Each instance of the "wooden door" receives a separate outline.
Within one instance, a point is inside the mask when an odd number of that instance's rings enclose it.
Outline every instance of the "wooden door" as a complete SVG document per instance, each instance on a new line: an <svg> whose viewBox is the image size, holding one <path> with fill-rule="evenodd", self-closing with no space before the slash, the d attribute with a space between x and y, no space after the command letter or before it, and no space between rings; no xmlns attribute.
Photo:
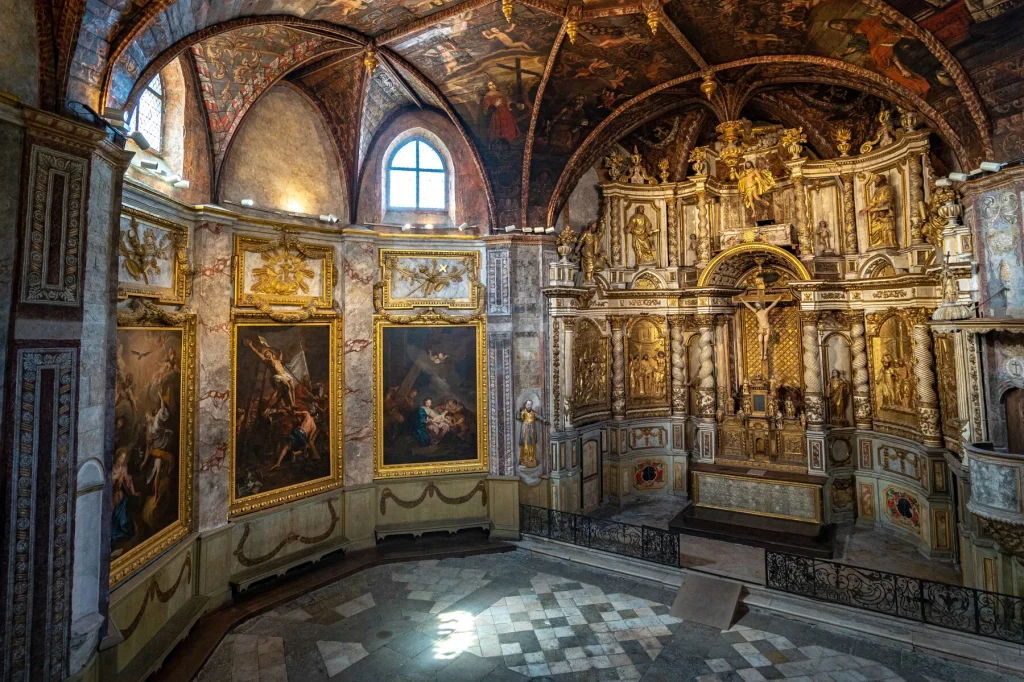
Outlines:
<svg viewBox="0 0 1024 682"><path fill-rule="evenodd" d="M1024 454L1024 389L1016 388L1007 392L1005 400L1006 412L1006 421L1008 440L1008 451L1015 454Z"/></svg>
<svg viewBox="0 0 1024 682"><path fill-rule="evenodd" d="M601 462L599 441L592 439L583 443L582 454L582 477L581 512L591 511L601 503Z"/></svg>

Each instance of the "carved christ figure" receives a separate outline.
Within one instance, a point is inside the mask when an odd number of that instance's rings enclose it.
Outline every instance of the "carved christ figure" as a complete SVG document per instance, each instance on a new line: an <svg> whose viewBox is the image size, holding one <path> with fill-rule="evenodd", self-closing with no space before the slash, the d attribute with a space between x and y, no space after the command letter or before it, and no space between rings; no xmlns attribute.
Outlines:
<svg viewBox="0 0 1024 682"><path fill-rule="evenodd" d="M759 169L751 161L747 160L743 164L738 180L738 189L742 197L744 205L749 212L752 218L757 219L759 212L767 214L771 207L770 202L762 197L774 188L775 182L773 175L769 170Z"/></svg>
<svg viewBox="0 0 1024 682"><path fill-rule="evenodd" d="M658 232L644 212L644 206L639 205L630 219L626 227L626 232L631 235L633 248L635 253L637 265L655 264L657 260L657 254L655 242L655 237Z"/></svg>
<svg viewBox="0 0 1024 682"><path fill-rule="evenodd" d="M744 299L740 299L744 304L755 316L758 329L758 337L761 353L761 361L767 360L768 354L768 347L771 334L771 326L769 318L769 312L781 301L781 297L776 297L774 301L767 307L760 301L756 301L756 308Z"/></svg>

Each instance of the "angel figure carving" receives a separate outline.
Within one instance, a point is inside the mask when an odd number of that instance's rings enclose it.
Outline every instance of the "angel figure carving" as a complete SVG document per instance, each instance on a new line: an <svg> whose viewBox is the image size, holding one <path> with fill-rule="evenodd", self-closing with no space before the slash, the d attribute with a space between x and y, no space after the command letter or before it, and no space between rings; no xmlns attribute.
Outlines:
<svg viewBox="0 0 1024 682"><path fill-rule="evenodd" d="M150 285L150 275L161 275L160 261L170 259L172 240L168 234L164 234L158 239L154 229L148 228L143 231L140 239L138 222L133 218L129 228L121 231L120 236L119 252L123 260L124 269L132 279Z"/></svg>

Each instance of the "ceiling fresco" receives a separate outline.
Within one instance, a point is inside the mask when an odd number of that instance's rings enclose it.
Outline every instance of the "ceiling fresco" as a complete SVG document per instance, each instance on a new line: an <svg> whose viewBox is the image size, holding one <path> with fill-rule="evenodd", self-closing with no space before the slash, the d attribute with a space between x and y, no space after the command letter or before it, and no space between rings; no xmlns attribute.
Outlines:
<svg viewBox="0 0 1024 682"><path fill-rule="evenodd" d="M283 75L298 65L330 51L345 48L347 44L285 26L264 24L245 27L217 35L192 46L191 51L194 58L210 129L215 160L218 164L223 158L231 138L245 112L260 95Z"/></svg>
<svg viewBox="0 0 1024 682"><path fill-rule="evenodd" d="M560 205L581 173L614 143L674 141L642 152L672 155L671 174L684 172L686 149L709 138L724 115L806 127L812 154L834 156L833 128L841 123L851 127L855 146L871 132L882 101L916 108L943 141L946 168L973 166L982 158L1013 159L1024 154L1024 0L615 0L522 0L513 0L509 21L499 0L78 0L84 8L76 42L66 48L72 59L63 98L123 107L144 80L183 50L189 50L201 85L216 159L222 156L250 104L281 77L305 91L325 113L346 168L346 182L352 183L378 129L398 108L413 105L443 109L466 131L488 174L500 225L545 222ZM715 107L700 106L699 73L712 71L721 93ZM368 45L377 49L382 65L363 89L362 54ZM653 36L645 13L660 4L663 15ZM635 97L674 79L684 80L658 95ZM562 32L572 18L575 42Z"/></svg>

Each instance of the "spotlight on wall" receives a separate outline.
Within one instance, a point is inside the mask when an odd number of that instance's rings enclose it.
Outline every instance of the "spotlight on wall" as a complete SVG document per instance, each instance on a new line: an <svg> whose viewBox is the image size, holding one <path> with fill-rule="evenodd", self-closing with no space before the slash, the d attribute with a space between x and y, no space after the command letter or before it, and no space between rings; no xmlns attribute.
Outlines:
<svg viewBox="0 0 1024 682"><path fill-rule="evenodd" d="M427 223L429 224L426 224L422 227L426 230L433 230L435 225Z"/></svg>
<svg viewBox="0 0 1024 682"><path fill-rule="evenodd" d="M157 162L145 161L140 161L140 165L143 169L154 171L158 169L159 165Z"/></svg>
<svg viewBox="0 0 1024 682"><path fill-rule="evenodd" d="M126 140L132 140L140 149L144 151L150 148L149 142L141 132L136 131L126 136L122 126L116 126L89 106L76 101L69 101L67 107L80 116L84 112L90 115L94 121L98 122L118 136Z"/></svg>
<svg viewBox="0 0 1024 682"><path fill-rule="evenodd" d="M952 181L947 177L940 177L935 180L934 184L938 187L948 187L952 186Z"/></svg>
<svg viewBox="0 0 1024 682"><path fill-rule="evenodd" d="M553 226L549 226L545 229L545 233L550 234L554 233L555 232L555 228Z"/></svg>
<svg viewBox="0 0 1024 682"><path fill-rule="evenodd" d="M957 172L951 172L948 176L949 180L957 182L966 182L969 178L968 174Z"/></svg>
<svg viewBox="0 0 1024 682"><path fill-rule="evenodd" d="M456 228L461 232L465 231L468 227L468 223L462 223Z"/></svg>
<svg viewBox="0 0 1024 682"><path fill-rule="evenodd" d="M319 220L326 223L333 224L337 223L340 220L333 214L328 214L324 215L320 215Z"/></svg>
<svg viewBox="0 0 1024 682"><path fill-rule="evenodd" d="M980 163L979 170L985 172L998 172L1003 168L1005 164L997 162L986 161Z"/></svg>
<svg viewBox="0 0 1024 682"><path fill-rule="evenodd" d="M243 199L239 202L242 206L247 207L253 207L255 202L251 199Z"/></svg>
<svg viewBox="0 0 1024 682"><path fill-rule="evenodd" d="M505 229L506 233L512 232L516 229L514 225L508 225L510 226L505 226L504 231Z"/></svg>
<svg viewBox="0 0 1024 682"><path fill-rule="evenodd" d="M190 181L186 179L181 179L173 183L174 188L186 189L190 187Z"/></svg>
<svg viewBox="0 0 1024 682"><path fill-rule="evenodd" d="M407 223L401 227L402 231L406 231L412 228L411 224Z"/></svg>

